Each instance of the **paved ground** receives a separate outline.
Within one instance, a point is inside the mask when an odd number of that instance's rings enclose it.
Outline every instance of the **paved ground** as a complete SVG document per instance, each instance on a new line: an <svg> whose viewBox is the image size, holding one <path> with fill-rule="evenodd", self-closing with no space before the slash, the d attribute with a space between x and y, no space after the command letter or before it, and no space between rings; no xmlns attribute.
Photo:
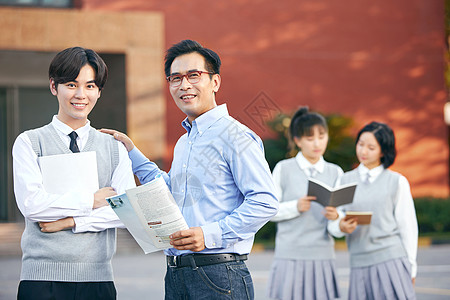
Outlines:
<svg viewBox="0 0 450 300"><path fill-rule="evenodd" d="M119 300L128 300L163 299L163 279L165 271L164 258L163 253L157 253L145 255L134 249L120 249L114 259L114 268ZM416 283L416 292L418 300L439 300L450 299L450 245L441 245L419 248L418 254L419 272ZM20 256L2 256L0 260L0 299L15 299L20 269ZM248 265L253 277L255 292L257 300L266 300L265 291L269 268L273 257L273 252L269 251L251 253ZM337 263L342 299L346 299L349 273L348 264L348 255L346 251L337 251Z"/></svg>

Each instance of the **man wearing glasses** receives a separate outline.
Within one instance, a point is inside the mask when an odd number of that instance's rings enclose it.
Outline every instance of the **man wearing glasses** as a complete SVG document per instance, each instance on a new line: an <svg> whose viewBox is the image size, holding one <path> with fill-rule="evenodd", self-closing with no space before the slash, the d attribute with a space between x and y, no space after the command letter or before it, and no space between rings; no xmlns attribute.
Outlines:
<svg viewBox="0 0 450 300"><path fill-rule="evenodd" d="M140 152L126 135L112 130L104 130L125 144L133 164L133 171L138 177L141 183L146 183L159 174L163 175L190 228L186 230L175 232L171 237L172 248L165 251L167 262L167 270L165 278L165 299L254 299L254 293L252 280L244 261L251 250L255 233L277 212L278 201L274 195L274 187L268 165L265 159L262 141L256 134L234 119L228 113L226 104L217 106L215 96L221 85L220 68L221 62L219 56L213 51L192 40L184 40L168 49L165 59L165 70L170 92L179 109L185 113L187 117L181 124L187 131L178 141L175 147L172 165L169 173L163 172Z"/></svg>

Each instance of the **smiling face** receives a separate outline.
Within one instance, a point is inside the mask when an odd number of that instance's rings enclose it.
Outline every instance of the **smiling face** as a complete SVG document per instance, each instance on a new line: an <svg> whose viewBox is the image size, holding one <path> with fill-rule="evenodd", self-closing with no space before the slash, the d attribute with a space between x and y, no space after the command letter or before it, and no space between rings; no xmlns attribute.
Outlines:
<svg viewBox="0 0 450 300"><path fill-rule="evenodd" d="M356 145L356 151L357 157L360 163L361 163L369 169L373 169L381 164L381 158L383 155L379 144L372 132L363 132L360 137Z"/></svg>
<svg viewBox="0 0 450 300"><path fill-rule="evenodd" d="M176 87L169 86L170 92L178 108L186 114L190 123L199 116L217 106L215 99L215 94L220 88L221 79L219 74L215 74L211 75L203 73L198 83L192 84L184 77L183 78L180 86ZM170 75L184 75L188 72L193 71L207 71L205 67L205 60L203 56L195 52L176 57L171 66Z"/></svg>
<svg viewBox="0 0 450 300"><path fill-rule="evenodd" d="M50 81L50 89L53 95L57 97L59 104L58 119L66 124L75 130L85 125L89 114L95 105L101 93L94 81L95 79L95 71L88 63L81 68L77 78L73 81L58 84L57 87L52 79Z"/></svg>
<svg viewBox="0 0 450 300"><path fill-rule="evenodd" d="M328 134L324 127L319 125L312 126L312 135L310 136L294 137L294 141L301 150L303 155L310 163L314 164L319 161L319 160L324 153L326 149L328 141Z"/></svg>

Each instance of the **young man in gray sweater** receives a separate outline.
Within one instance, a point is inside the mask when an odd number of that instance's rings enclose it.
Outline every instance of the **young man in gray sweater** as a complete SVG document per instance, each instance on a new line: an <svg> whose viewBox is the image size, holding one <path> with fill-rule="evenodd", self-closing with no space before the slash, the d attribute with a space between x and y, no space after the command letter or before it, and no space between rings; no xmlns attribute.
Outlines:
<svg viewBox="0 0 450 300"><path fill-rule="evenodd" d="M17 204L25 219L25 228L21 242L23 254L22 261L21 279L18 290L18 299L116 299L116 291L113 280L111 260L116 248L116 227L123 225L104 199L135 186L130 160L124 146L110 136L99 132L90 126L88 117L100 96L107 79L107 66L97 53L92 50L79 47L72 47L59 52L49 66L50 92L57 97L59 105L58 113L48 125L24 132L17 137L13 147L13 161L14 187ZM39 162L39 157L80 152L94 151L97 163L99 190L94 193L80 190L68 191L62 194L49 193L45 188Z"/></svg>

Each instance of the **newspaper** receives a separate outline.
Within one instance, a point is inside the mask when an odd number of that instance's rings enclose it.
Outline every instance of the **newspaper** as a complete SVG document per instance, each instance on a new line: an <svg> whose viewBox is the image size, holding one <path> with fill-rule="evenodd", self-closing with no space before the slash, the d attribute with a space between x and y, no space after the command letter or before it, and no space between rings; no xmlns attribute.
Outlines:
<svg viewBox="0 0 450 300"><path fill-rule="evenodd" d="M145 254L169 248L171 248L169 236L173 233L180 230L188 229L188 226L181 212L167 186L162 176L158 176L153 180L143 185L130 189L126 190L126 193L109 198L107 200L109 204L142 249Z"/></svg>

